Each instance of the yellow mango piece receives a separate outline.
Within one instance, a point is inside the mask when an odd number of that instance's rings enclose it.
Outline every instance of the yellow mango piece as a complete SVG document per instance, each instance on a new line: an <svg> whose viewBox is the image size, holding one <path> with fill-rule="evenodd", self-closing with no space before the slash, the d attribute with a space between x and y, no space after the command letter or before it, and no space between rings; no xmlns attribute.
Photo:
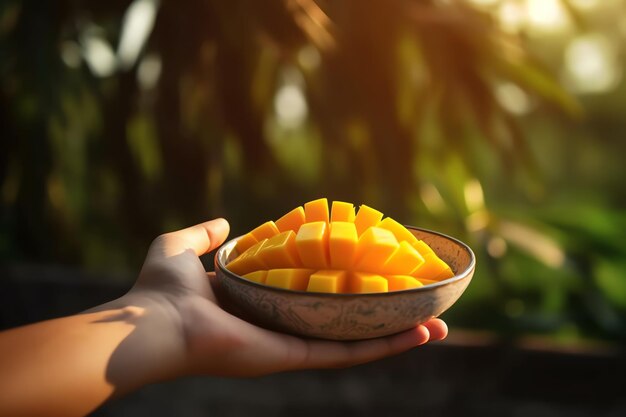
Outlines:
<svg viewBox="0 0 626 417"><path fill-rule="evenodd" d="M355 217L354 223L355 223L358 235L361 236L368 228L376 226L381 220L384 214L364 204L360 206L360 207Z"/></svg>
<svg viewBox="0 0 626 417"><path fill-rule="evenodd" d="M273 221L268 221L259 226L251 231L250 233L259 241L273 237L279 233L278 229Z"/></svg>
<svg viewBox="0 0 626 417"><path fill-rule="evenodd" d="M440 282L437 280L432 280L419 278L415 278L419 281L425 286L426 285L434 284Z"/></svg>
<svg viewBox="0 0 626 417"><path fill-rule="evenodd" d="M329 221L329 214L328 201L325 197L320 199L314 200L304 204L305 218L306 223L321 221L328 223Z"/></svg>
<svg viewBox="0 0 626 417"><path fill-rule="evenodd" d="M378 223L377 227L383 228L391 231L399 242L406 241L412 245L419 240L404 226L388 216Z"/></svg>
<svg viewBox="0 0 626 417"><path fill-rule="evenodd" d="M299 257L295 241L296 235L292 230L288 230L288 231L280 233L267 240L267 241L258 255L264 264L271 268L296 268L302 266Z"/></svg>
<svg viewBox="0 0 626 417"><path fill-rule="evenodd" d="M305 291L307 288L310 275L315 271L307 269L283 268L281 269L270 269L267 274L265 284L270 286L292 290Z"/></svg>
<svg viewBox="0 0 626 417"><path fill-rule="evenodd" d="M355 218L355 209L353 204L339 201L333 201L331 209L330 220L332 222L354 222Z"/></svg>
<svg viewBox="0 0 626 417"><path fill-rule="evenodd" d="M313 292L336 293L342 293L347 292L348 274L346 271L340 270L321 270L311 274L306 291Z"/></svg>
<svg viewBox="0 0 626 417"><path fill-rule="evenodd" d="M354 258L356 251L358 240L356 229L354 223L348 222L333 221L330 223L329 238L329 249L330 267L333 269L339 269L348 270L353 266Z"/></svg>
<svg viewBox="0 0 626 417"><path fill-rule="evenodd" d="M323 221L315 221L317 222L306 223L301 226L296 236L296 245L300 259L306 268L323 269L327 269L329 264L328 243L328 236L329 236L327 223Z"/></svg>
<svg viewBox="0 0 626 417"><path fill-rule="evenodd" d="M428 257L426 256L431 255L437 256L435 252L433 250L427 243L422 240L419 240L411 245L424 257Z"/></svg>
<svg viewBox="0 0 626 417"><path fill-rule="evenodd" d="M405 275L389 275L384 277L388 280L388 291L399 291L411 289L420 287L424 285L424 284L415 278L411 276Z"/></svg>
<svg viewBox="0 0 626 417"><path fill-rule="evenodd" d="M371 293L388 292L388 280L381 276L376 274L358 272L354 272L350 278L350 293Z"/></svg>
<svg viewBox="0 0 626 417"><path fill-rule="evenodd" d="M385 263L381 269L385 274L395 274L393 275L402 274L409 275L423 264L425 261L421 254L412 246L406 241L401 241L398 247Z"/></svg>
<svg viewBox="0 0 626 417"><path fill-rule="evenodd" d="M283 216L274 223L280 232L291 230L297 233L300 227L305 221L305 213L303 207L302 208L300 205Z"/></svg>
<svg viewBox="0 0 626 417"><path fill-rule="evenodd" d="M247 280L262 284L265 283L266 278L267 274L268 271L264 270L259 270L257 271L251 272L244 275L243 274L243 278L247 279Z"/></svg>
<svg viewBox="0 0 626 417"><path fill-rule="evenodd" d="M438 276L444 276L448 275L447 271L451 271L449 267L445 262L435 255L426 255L424 258L425 262L410 275L412 275L419 279L426 279L439 280ZM454 276L453 275L447 276L449 277Z"/></svg>
<svg viewBox="0 0 626 417"><path fill-rule="evenodd" d="M239 254L243 254L244 252L255 244L259 242L258 241L251 233L247 233L239 238L236 245L236 249Z"/></svg>
<svg viewBox="0 0 626 417"><path fill-rule="evenodd" d="M228 270L239 275L244 275L254 271L266 269L266 266L258 256L258 254L262 249L268 239L264 239L251 247L232 261L226 265Z"/></svg>
<svg viewBox="0 0 626 417"><path fill-rule="evenodd" d="M354 270L360 272L380 273L383 266L399 245L394 235L388 230L375 227L370 227L361 235L357 244L357 248L355 258Z"/></svg>
<svg viewBox="0 0 626 417"><path fill-rule="evenodd" d="M435 279L440 281L441 280L447 279L452 277L455 275L451 268L448 266L447 268L438 275L435 278Z"/></svg>

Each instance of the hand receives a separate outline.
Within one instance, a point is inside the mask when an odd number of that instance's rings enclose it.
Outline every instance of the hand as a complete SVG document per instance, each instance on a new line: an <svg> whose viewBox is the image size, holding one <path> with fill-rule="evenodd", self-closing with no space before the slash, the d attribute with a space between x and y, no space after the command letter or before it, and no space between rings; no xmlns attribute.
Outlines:
<svg viewBox="0 0 626 417"><path fill-rule="evenodd" d="M289 370L312 368L345 367L393 355L429 341L442 339L448 334L444 321L435 319L406 332L374 340L353 342L337 342L309 340L274 332L255 326L232 315L220 307L211 286L213 274L205 272L199 256L219 246L229 233L226 220L218 219L158 237L152 244L136 284L129 292L120 298L80 314L54 319L0 332L0 415L48 415L81 416L88 414L112 396L122 395L147 384L184 375L199 374L230 376L254 376Z"/></svg>
<svg viewBox="0 0 626 417"><path fill-rule="evenodd" d="M435 319L402 333L369 341L342 342L309 340L271 331L258 327L230 314L221 308L211 285L215 273L205 273L199 257L223 243L229 232L228 223L221 218L185 229L160 236L151 246L137 283L126 298L150 309L158 306L159 311L168 313L170 317L159 321L174 324L174 328L159 330L155 336L167 332L181 338L181 342L168 344L180 347L175 360L180 366L177 373L186 374L204 374L230 376L253 376L294 369L346 367L378 359L399 353L432 340L441 340L447 336L447 327L443 321Z"/></svg>

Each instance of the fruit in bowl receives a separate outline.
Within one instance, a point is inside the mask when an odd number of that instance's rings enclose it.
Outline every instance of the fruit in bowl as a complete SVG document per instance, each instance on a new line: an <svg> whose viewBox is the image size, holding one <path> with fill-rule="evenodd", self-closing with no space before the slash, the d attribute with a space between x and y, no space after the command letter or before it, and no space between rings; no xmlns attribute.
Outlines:
<svg viewBox="0 0 626 417"><path fill-rule="evenodd" d="M428 230L404 226L373 208L363 205L357 211L352 204L334 201L329 209L327 199L318 199L296 208L275 221L268 221L246 234L228 242L219 249L215 258L219 292L245 319L266 327L303 336L340 340L366 339L400 332L441 314L457 300L470 282L475 266L474 255L469 247L456 239Z"/></svg>

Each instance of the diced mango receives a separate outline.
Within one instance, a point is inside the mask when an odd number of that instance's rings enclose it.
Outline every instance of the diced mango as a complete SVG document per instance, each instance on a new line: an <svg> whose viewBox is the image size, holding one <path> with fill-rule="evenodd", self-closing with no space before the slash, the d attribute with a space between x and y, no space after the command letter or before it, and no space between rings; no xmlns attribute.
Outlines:
<svg viewBox="0 0 626 417"><path fill-rule="evenodd" d="M413 243L412 242L413 247L424 257L428 256L429 255L437 255L434 251L427 243L422 240L419 240Z"/></svg>
<svg viewBox="0 0 626 417"><path fill-rule="evenodd" d="M273 237L279 233L278 229L273 221L268 221L259 226L251 231L250 233L259 241Z"/></svg>
<svg viewBox="0 0 626 417"><path fill-rule="evenodd" d="M329 221L329 214L328 201L325 197L320 199L314 200L304 204L305 217L306 223L321 221L328 223Z"/></svg>
<svg viewBox="0 0 626 417"><path fill-rule="evenodd" d="M369 228L377 225L381 220L384 214L364 204L360 206L354 220L356 227L358 235L360 236Z"/></svg>
<svg viewBox="0 0 626 417"><path fill-rule="evenodd" d="M338 293L367 293L405 290L431 284L454 276L454 272L434 251L427 243L419 239L407 228L391 218L384 218L382 213L363 204L356 213L353 204L339 201L333 201L330 211L327 198L321 198L297 207L274 222L268 221L238 239L235 253L239 256L228 263L227 268L251 281L281 288L315 292Z"/></svg>
<svg viewBox="0 0 626 417"><path fill-rule="evenodd" d="M259 251L263 248L268 239L264 239L251 247L242 254L227 264L227 268L231 271L239 275L243 275L258 270L266 269L266 266L258 256Z"/></svg>
<svg viewBox="0 0 626 417"><path fill-rule="evenodd" d="M406 241L401 241L398 247L384 264L381 269L385 274L402 274L409 275L423 264L425 261L421 254L412 246Z"/></svg>
<svg viewBox="0 0 626 417"><path fill-rule="evenodd" d="M446 264L447 268L435 277L436 280L442 280L450 278L454 276L455 275L451 268ZM444 262L443 259L442 262Z"/></svg>
<svg viewBox="0 0 626 417"><path fill-rule="evenodd" d="M388 280L388 291L399 291L411 289L420 287L424 285L424 284L415 278L411 276L405 275L389 275L384 277Z"/></svg>
<svg viewBox="0 0 626 417"><path fill-rule="evenodd" d="M357 246L354 269L355 271L362 272L380 273L382 267L393 253L399 246L395 236L388 230L375 227L369 227L360 237Z"/></svg>
<svg viewBox="0 0 626 417"><path fill-rule="evenodd" d="M348 272L341 270L321 270L311 274L306 291L314 292L337 293L343 293L347 291L348 277Z"/></svg>
<svg viewBox="0 0 626 417"><path fill-rule="evenodd" d="M251 272L247 274L244 274L243 277L248 280L251 281L262 284L265 283L268 271L264 270L259 270L257 271Z"/></svg>
<svg viewBox="0 0 626 417"><path fill-rule="evenodd" d="M239 238L236 245L236 249L239 254L243 254L244 252L255 244L259 242L258 241L251 233L247 233Z"/></svg>
<svg viewBox="0 0 626 417"><path fill-rule="evenodd" d="M276 221L275 224L280 232L291 230L297 233L301 225L305 223L305 213L303 207L299 206L289 212Z"/></svg>
<svg viewBox="0 0 626 417"><path fill-rule="evenodd" d="M329 249L330 267L334 269L339 269L348 270L353 266L354 258L356 251L358 240L355 224L351 222L333 221L330 223L329 240Z"/></svg>
<svg viewBox="0 0 626 417"><path fill-rule="evenodd" d="M267 240L267 241L258 255L264 264L272 267L270 268L297 268L302 266L298 253L295 240L297 235L291 230L288 231L280 233Z"/></svg>
<svg viewBox="0 0 626 417"><path fill-rule="evenodd" d="M440 280L439 276L448 278L454 275L451 271L449 267L445 262L435 255L426 255L424 258L425 262L410 275L412 275L419 279L427 279ZM450 271L449 273L446 271Z"/></svg>
<svg viewBox="0 0 626 417"><path fill-rule="evenodd" d="M305 291L307 288L310 275L315 271L306 269L283 268L285 269L272 269L268 271L265 283L267 285L292 290Z"/></svg>
<svg viewBox="0 0 626 417"><path fill-rule="evenodd" d="M377 227L383 228L391 231L399 242L406 241L412 245L419 240L404 226L388 216L378 223Z"/></svg>
<svg viewBox="0 0 626 417"><path fill-rule="evenodd" d="M328 245L328 227L326 222L322 221L317 221L310 223L306 223L301 226L299 231L296 236L296 245L300 259L305 267L317 269L327 269L329 264Z"/></svg>
<svg viewBox="0 0 626 417"><path fill-rule="evenodd" d="M369 273L355 272L350 278L350 292L355 293L369 293L388 292L388 280L379 275Z"/></svg>
<svg viewBox="0 0 626 417"><path fill-rule="evenodd" d="M341 221L342 222L354 222L355 218L355 209L353 205L349 203L338 201L333 201L332 204L330 221L333 222Z"/></svg>

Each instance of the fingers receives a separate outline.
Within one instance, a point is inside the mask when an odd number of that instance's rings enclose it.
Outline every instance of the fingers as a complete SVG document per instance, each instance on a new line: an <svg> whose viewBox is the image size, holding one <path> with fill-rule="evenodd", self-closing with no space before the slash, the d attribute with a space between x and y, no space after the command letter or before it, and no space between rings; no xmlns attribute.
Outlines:
<svg viewBox="0 0 626 417"><path fill-rule="evenodd" d="M165 234L156 239L149 252L164 256L172 256L177 255L191 249L199 256L214 249L223 243L228 235L229 231L229 224L225 219L220 218L209 221L177 231Z"/></svg>
<svg viewBox="0 0 626 417"><path fill-rule="evenodd" d="M305 343L304 351L301 356L295 355L289 355L299 362L292 364L295 369L328 368L346 367L364 363L390 356L395 355L430 341L441 340L447 336L447 325L439 319L434 319L410 330L394 335L376 339L354 342L302 341Z"/></svg>
<svg viewBox="0 0 626 417"><path fill-rule="evenodd" d="M437 341L442 340L446 338L448 334L448 328L446 324L442 319L434 318L427 322L422 324L429 330L430 336L430 341Z"/></svg>

